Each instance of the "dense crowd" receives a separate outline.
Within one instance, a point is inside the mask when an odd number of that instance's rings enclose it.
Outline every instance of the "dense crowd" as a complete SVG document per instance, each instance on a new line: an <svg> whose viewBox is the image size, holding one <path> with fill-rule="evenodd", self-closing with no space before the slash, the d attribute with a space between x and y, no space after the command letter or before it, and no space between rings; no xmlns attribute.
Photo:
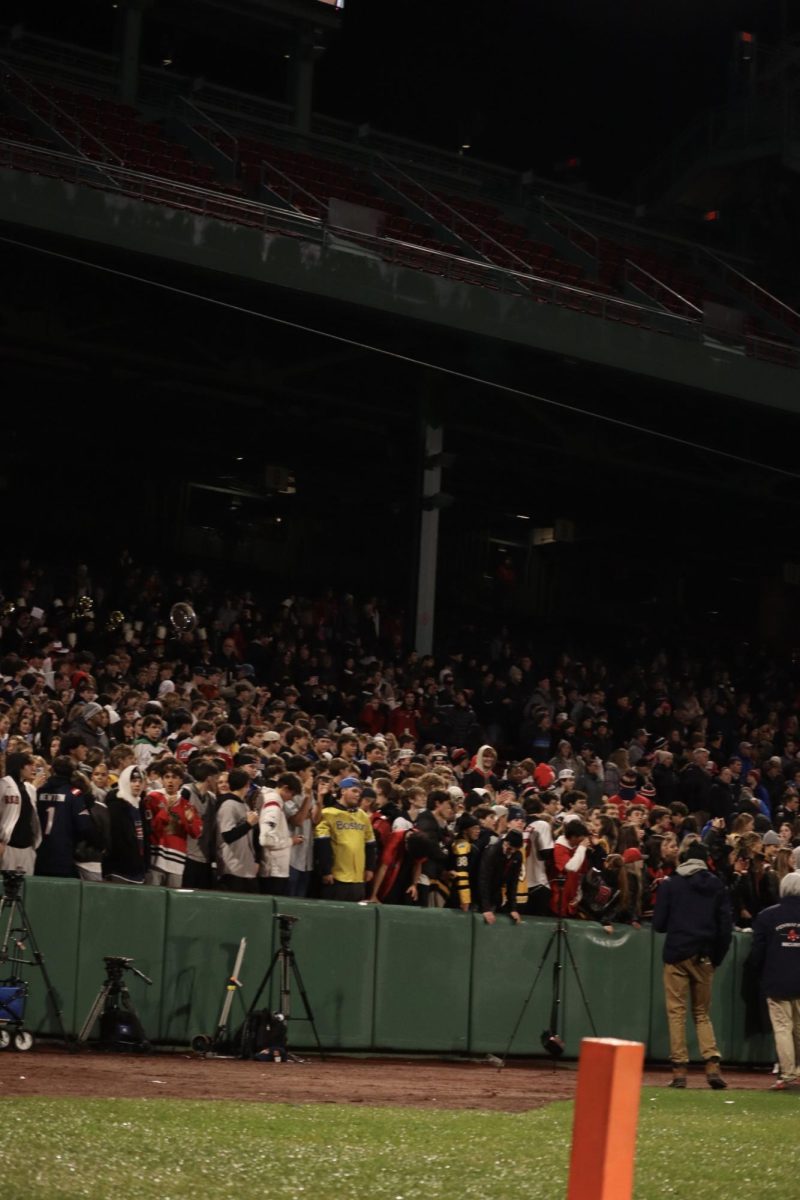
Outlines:
<svg viewBox="0 0 800 1200"><path fill-rule="evenodd" d="M96 584L82 565L59 582L25 562L2 609L0 744L5 760L0 788L0 868L90 880L476 910L491 924L501 914L555 915L637 925L652 916L659 887L695 840L705 844L710 866L730 893L737 926L750 929L760 910L777 902L780 879L800 866L800 688L793 661L781 667L764 659L738 663L744 682L734 686L727 666L663 652L623 664L553 652L543 659L505 630L489 639L467 630L435 659L407 649L400 620L383 615L375 598L357 603L353 596L288 597L269 612L249 592L216 594L204 575L166 580L122 557L111 580Z"/></svg>

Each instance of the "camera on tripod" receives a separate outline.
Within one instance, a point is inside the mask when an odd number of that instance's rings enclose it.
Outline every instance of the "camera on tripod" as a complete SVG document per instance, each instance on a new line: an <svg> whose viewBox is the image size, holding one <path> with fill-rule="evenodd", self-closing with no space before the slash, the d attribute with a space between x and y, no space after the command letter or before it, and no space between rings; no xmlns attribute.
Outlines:
<svg viewBox="0 0 800 1200"><path fill-rule="evenodd" d="M274 919L278 924L281 947L285 949L289 946L293 930L292 929L293 925L299 921L299 917L282 914L275 914Z"/></svg>
<svg viewBox="0 0 800 1200"><path fill-rule="evenodd" d="M78 1036L78 1045L87 1043L98 1020L100 1026L99 1047L107 1050L148 1052L151 1048L124 981L125 972L129 971L150 986L153 980L132 965L135 959L125 956L103 956L105 967L105 979L95 999Z"/></svg>
<svg viewBox="0 0 800 1200"><path fill-rule="evenodd" d="M4 899L11 901L17 901L20 897L23 881L25 878L25 872L21 870L2 870Z"/></svg>

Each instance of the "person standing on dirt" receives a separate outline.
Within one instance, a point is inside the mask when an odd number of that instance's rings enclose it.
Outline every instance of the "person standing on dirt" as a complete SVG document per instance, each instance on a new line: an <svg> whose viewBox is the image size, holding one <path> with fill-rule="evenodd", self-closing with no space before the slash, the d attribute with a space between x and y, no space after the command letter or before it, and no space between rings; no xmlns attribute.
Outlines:
<svg viewBox="0 0 800 1200"><path fill-rule="evenodd" d="M780 884L780 903L759 912L753 928L753 942L750 965L761 977L761 988L765 995L776 1046L780 1073L770 1090L798 1089L800 1085L800 872L794 871L784 876Z"/></svg>
<svg viewBox="0 0 800 1200"><path fill-rule="evenodd" d="M681 863L674 874L664 881L658 889L652 929L666 934L663 950L663 976L670 1041L670 1056L673 1066L673 1076L670 1087L686 1088L689 1056L686 1035L686 1022L690 1004L708 1084L715 1090L728 1086L720 1072L720 1055L709 1014L715 968L721 964L730 946L733 924L732 910L729 895L721 880L708 870L708 851L702 842L693 842L681 853Z"/></svg>

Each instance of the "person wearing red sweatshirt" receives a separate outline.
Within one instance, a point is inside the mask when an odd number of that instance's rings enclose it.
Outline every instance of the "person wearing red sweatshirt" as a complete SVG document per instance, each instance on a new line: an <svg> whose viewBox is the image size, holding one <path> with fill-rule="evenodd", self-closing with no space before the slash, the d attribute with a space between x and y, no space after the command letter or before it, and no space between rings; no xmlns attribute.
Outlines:
<svg viewBox="0 0 800 1200"><path fill-rule="evenodd" d="M148 824L150 851L150 867L145 878L145 884L178 888L182 887L188 837L199 838L202 831L202 818L189 801L181 792L185 772L178 762L169 762L163 767L162 780L162 789L150 791L144 805Z"/></svg>
<svg viewBox="0 0 800 1200"><path fill-rule="evenodd" d="M551 887L551 910L557 917L571 917L575 916L581 893L581 880L591 866L588 854L591 841L588 828L581 821L571 821L566 824L562 833L556 840L553 847L553 853Z"/></svg>

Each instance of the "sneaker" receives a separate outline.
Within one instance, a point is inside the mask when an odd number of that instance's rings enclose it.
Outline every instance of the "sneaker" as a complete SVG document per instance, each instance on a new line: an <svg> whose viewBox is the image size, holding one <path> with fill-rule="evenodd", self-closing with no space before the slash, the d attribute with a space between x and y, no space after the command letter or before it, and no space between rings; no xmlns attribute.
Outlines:
<svg viewBox="0 0 800 1200"><path fill-rule="evenodd" d="M787 1090L790 1085L795 1082L792 1080L787 1080L781 1077L779 1077L770 1087L768 1090L773 1090L777 1091L782 1090Z"/></svg>
<svg viewBox="0 0 800 1200"><path fill-rule="evenodd" d="M686 1089L687 1085L687 1078L685 1074L683 1075L675 1075L668 1086L674 1089Z"/></svg>

